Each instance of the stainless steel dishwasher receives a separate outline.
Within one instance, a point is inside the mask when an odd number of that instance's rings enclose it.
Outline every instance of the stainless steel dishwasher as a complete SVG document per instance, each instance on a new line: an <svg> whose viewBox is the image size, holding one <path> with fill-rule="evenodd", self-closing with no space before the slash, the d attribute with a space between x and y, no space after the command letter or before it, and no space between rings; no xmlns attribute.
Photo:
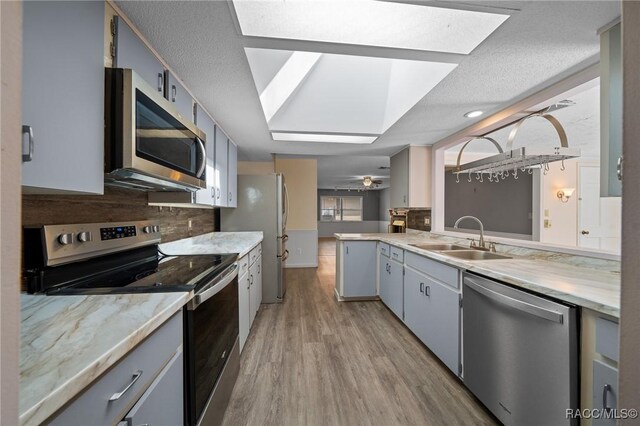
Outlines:
<svg viewBox="0 0 640 426"><path fill-rule="evenodd" d="M476 396L505 425L569 425L578 423L566 417L566 410L579 408L578 322L576 308L527 293L470 273L465 273L463 292L463 381Z"/></svg>

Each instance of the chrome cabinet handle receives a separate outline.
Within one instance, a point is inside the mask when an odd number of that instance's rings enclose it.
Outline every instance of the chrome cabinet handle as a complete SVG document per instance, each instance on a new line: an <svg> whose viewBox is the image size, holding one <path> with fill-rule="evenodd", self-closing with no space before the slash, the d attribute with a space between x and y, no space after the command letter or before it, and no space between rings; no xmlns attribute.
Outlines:
<svg viewBox="0 0 640 426"><path fill-rule="evenodd" d="M420 285L420 293L424 293L424 283L421 282Z"/></svg>
<svg viewBox="0 0 640 426"><path fill-rule="evenodd" d="M258 274L259 274L261 269L261 265L259 263L258 268Z"/></svg>
<svg viewBox="0 0 640 426"><path fill-rule="evenodd" d="M159 92L163 92L164 84L164 74L162 73L158 73L158 90Z"/></svg>
<svg viewBox="0 0 640 426"><path fill-rule="evenodd" d="M582 230L581 233L583 235L589 235L589 231L587 230Z"/></svg>
<svg viewBox="0 0 640 426"><path fill-rule="evenodd" d="M176 98L177 90L175 85L172 85L172 89L171 87L172 92L172 96L171 100L172 102L176 102Z"/></svg>
<svg viewBox="0 0 640 426"><path fill-rule="evenodd" d="M216 188L217 195L216 198L219 199L220 199L220 188Z"/></svg>
<svg viewBox="0 0 640 426"><path fill-rule="evenodd" d="M425 296L430 297L430 286L425 286Z"/></svg>
<svg viewBox="0 0 640 426"><path fill-rule="evenodd" d="M115 393L109 398L109 401L115 401L121 398L136 382L141 376L143 374L143 370L138 370L133 375L132 380L121 392Z"/></svg>
<svg viewBox="0 0 640 426"><path fill-rule="evenodd" d="M230 202L231 202L233 198L232 195L231 191L230 193L229 191L228 200Z"/></svg>
<svg viewBox="0 0 640 426"><path fill-rule="evenodd" d="M603 392L602 396L603 400L603 407L604 411L608 413L611 412L612 408L608 406L608 394L612 389L610 384L605 384L603 387Z"/></svg>
<svg viewBox="0 0 640 426"><path fill-rule="evenodd" d="M254 280L252 279L254 278L252 274L250 276L250 285L253 285Z"/></svg>
<svg viewBox="0 0 640 426"><path fill-rule="evenodd" d="M623 157L619 157L617 161L617 177L619 181L622 181L623 177Z"/></svg>
<svg viewBox="0 0 640 426"><path fill-rule="evenodd" d="M27 125L23 125L22 130L23 138L25 134L28 135L28 154L22 154L22 162L29 162L33 160L34 140L33 130L31 126Z"/></svg>

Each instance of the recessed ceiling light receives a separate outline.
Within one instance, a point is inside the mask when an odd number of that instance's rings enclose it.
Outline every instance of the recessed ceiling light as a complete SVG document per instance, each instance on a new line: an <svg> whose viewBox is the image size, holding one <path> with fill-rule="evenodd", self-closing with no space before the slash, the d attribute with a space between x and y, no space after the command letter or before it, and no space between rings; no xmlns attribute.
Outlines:
<svg viewBox="0 0 640 426"><path fill-rule="evenodd" d="M465 117L469 118L473 118L481 116L483 113L483 111L477 110L473 110L475 111L471 111L464 114Z"/></svg>
<svg viewBox="0 0 640 426"><path fill-rule="evenodd" d="M260 1L234 0L233 4L241 31L244 36L250 36L384 47L393 48L468 54L509 18L509 14L501 14L395 2L379 1Z"/></svg>
<svg viewBox="0 0 640 426"><path fill-rule="evenodd" d="M300 133L290 133L272 132L272 136L274 140L279 141L315 142L336 143L365 144L371 144L376 140L378 136L364 135L328 134Z"/></svg>

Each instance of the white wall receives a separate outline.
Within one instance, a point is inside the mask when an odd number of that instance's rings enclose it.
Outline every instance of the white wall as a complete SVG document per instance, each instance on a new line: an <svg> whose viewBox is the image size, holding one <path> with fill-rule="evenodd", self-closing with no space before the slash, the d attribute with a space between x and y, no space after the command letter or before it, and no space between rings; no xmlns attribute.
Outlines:
<svg viewBox="0 0 640 426"><path fill-rule="evenodd" d="M378 232L382 232L384 233L388 232L389 216L389 210L391 207L390 192L390 188L386 188L381 190L380 190L379 213L379 227Z"/></svg>
<svg viewBox="0 0 640 426"><path fill-rule="evenodd" d="M362 221L358 222L318 222L318 237L333 237L333 233L375 233L379 232L380 221Z"/></svg>
<svg viewBox="0 0 640 426"><path fill-rule="evenodd" d="M541 192L542 222L540 229L540 241L545 243L572 246L577 246L577 222L578 208L577 197L573 197L566 203L562 203L557 197L557 191L562 188L577 188L578 182L578 171L577 166L578 160L565 161L565 170L561 172L561 163L557 162L549 164L549 171L546 176L542 174ZM549 220L551 226L547 228L544 227L544 219Z"/></svg>

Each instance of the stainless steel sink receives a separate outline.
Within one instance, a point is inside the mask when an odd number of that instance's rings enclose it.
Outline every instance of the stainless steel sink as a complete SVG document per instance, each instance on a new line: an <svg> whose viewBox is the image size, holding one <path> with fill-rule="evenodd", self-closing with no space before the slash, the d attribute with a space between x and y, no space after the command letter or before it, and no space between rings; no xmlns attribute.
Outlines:
<svg viewBox="0 0 640 426"><path fill-rule="evenodd" d="M445 251L456 250L469 250L469 247L462 246L454 244L440 243L442 244L412 244L410 245L424 250L437 251L442 251L447 250Z"/></svg>
<svg viewBox="0 0 640 426"><path fill-rule="evenodd" d="M495 253L485 251L475 250L470 250L449 250L439 252L447 256L448 256L465 260L490 260L507 259L511 259L511 257Z"/></svg>

